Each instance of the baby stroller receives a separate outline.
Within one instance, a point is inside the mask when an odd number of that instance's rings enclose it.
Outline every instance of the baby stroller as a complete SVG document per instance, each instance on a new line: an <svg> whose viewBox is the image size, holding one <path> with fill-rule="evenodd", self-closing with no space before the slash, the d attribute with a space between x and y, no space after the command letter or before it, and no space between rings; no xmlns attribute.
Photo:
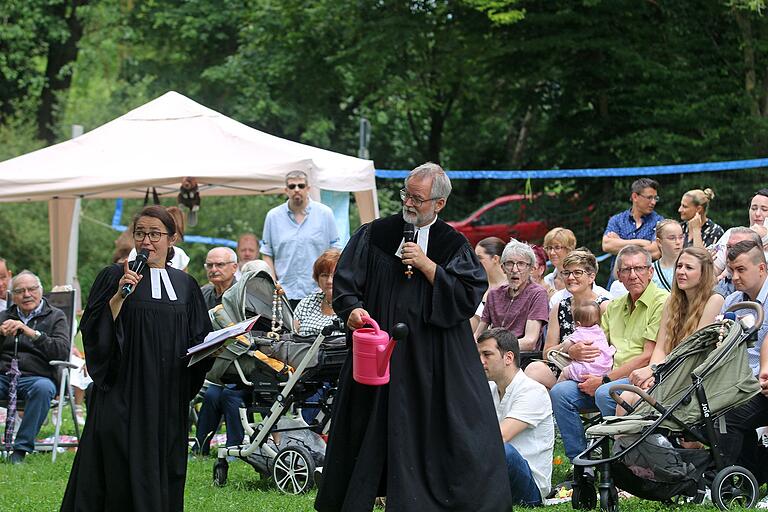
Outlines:
<svg viewBox="0 0 768 512"><path fill-rule="evenodd" d="M237 457L248 463L264 478L271 476L280 490L290 494L304 493L312 487L315 467L322 466L325 450L325 440L321 435L327 433L332 403L341 369L347 354L346 341L338 326L327 326L318 337L303 337L293 333L293 314L284 296L276 294L274 281L267 272L246 272L236 284L225 292L220 305L210 311L212 322L217 329L257 316L256 324L249 333L239 336L218 355L208 376L215 384L232 384L251 390L251 403L239 413L247 438L245 444L219 448L213 471L214 485L226 485L228 469L227 457ZM307 407L320 410L315 419L308 425L298 413L292 418L284 417L287 412L299 413L301 409ZM263 420L256 425L251 419L258 411Z"/></svg>
<svg viewBox="0 0 768 512"><path fill-rule="evenodd" d="M709 487L712 501L723 511L734 505L752 507L759 497L759 486L752 472L740 466L726 466L718 444L719 432L725 432L725 412L753 398L760 388L747 362L746 349L754 340L763 320L763 309L758 303L742 302L732 306L728 311L749 310L757 317L753 326L745 327L743 320L726 319L695 332L678 345L655 370L655 385L646 392L634 386L619 384L611 387L610 394L630 414L619 417L605 417L601 423L585 430L589 441L587 448L574 459L574 485L571 505L575 509L593 509L597 500L592 479L585 476L584 467L595 466L599 471L598 489L601 510L618 511L618 487L640 498L668 502L679 500L701 503ZM634 407L617 396L620 391L632 391L641 398ZM708 448L684 448L690 441L696 441Z"/></svg>

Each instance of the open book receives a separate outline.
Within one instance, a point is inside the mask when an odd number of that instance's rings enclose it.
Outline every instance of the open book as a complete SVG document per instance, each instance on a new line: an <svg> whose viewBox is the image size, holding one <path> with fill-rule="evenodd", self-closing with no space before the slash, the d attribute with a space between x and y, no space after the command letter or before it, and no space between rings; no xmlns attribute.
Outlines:
<svg viewBox="0 0 768 512"><path fill-rule="evenodd" d="M234 342L234 338L250 331L260 316L256 316L245 320L241 322L209 333L204 340L204 341L188 349L186 356L191 358L188 367L196 363L215 352L227 344Z"/></svg>

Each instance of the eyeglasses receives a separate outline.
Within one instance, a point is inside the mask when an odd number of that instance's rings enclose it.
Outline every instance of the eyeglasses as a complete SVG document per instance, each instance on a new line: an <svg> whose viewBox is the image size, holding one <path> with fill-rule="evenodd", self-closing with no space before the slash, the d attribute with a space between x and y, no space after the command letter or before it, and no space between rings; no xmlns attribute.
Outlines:
<svg viewBox="0 0 768 512"><path fill-rule="evenodd" d="M558 252L564 249L566 249L566 247L560 245L556 245L554 246L545 246L543 247L544 251L548 253L554 251Z"/></svg>
<svg viewBox="0 0 768 512"><path fill-rule="evenodd" d="M571 271L567 270L563 270L559 273L566 279L571 276L576 277L574 278L579 279L582 277L586 274L590 274L590 272L580 269L575 270Z"/></svg>
<svg viewBox="0 0 768 512"><path fill-rule="evenodd" d="M305 189L307 185L304 183L291 183L293 184L288 184L287 187L289 190L293 190L297 188L301 190Z"/></svg>
<svg viewBox="0 0 768 512"><path fill-rule="evenodd" d="M644 198L649 201L653 201L657 202L660 200L660 196L656 195L650 195L646 196L641 194L636 194L639 196Z"/></svg>
<svg viewBox="0 0 768 512"><path fill-rule="evenodd" d="M16 288L11 291L15 295L22 295L26 292L33 293L39 290L40 286L38 285L34 285L36 286L28 287Z"/></svg>
<svg viewBox="0 0 768 512"><path fill-rule="evenodd" d="M507 270L510 271L516 268L519 270L524 270L531 266L531 264L526 262L518 261L505 261L502 266Z"/></svg>
<svg viewBox="0 0 768 512"><path fill-rule="evenodd" d="M633 271L635 274L639 275L646 272L650 267L648 266L636 266L632 267L623 268L618 270L618 275L624 277L630 276Z"/></svg>
<svg viewBox="0 0 768 512"><path fill-rule="evenodd" d="M162 235L168 235L168 232L162 232L156 231L146 232L139 230L133 232L134 240L138 242L142 242L145 237L149 237L150 242L159 242Z"/></svg>
<svg viewBox="0 0 768 512"><path fill-rule="evenodd" d="M208 270L210 270L214 268L220 269L225 268L226 265L235 264L235 262L205 262L204 267Z"/></svg>
<svg viewBox="0 0 768 512"><path fill-rule="evenodd" d="M422 199L411 195L405 188L400 190L400 196L403 203L410 199L412 203L416 208L421 207L424 202L435 200L440 198L436 197L426 199Z"/></svg>

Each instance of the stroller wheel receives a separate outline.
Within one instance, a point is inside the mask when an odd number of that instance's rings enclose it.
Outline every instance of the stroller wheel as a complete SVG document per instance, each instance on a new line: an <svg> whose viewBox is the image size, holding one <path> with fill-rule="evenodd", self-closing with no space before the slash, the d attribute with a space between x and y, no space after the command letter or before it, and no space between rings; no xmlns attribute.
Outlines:
<svg viewBox="0 0 768 512"><path fill-rule="evenodd" d="M712 502L721 510L727 510L734 506L742 508L753 508L759 497L759 487L756 479L752 473L744 467L738 466L728 466L716 474L711 488Z"/></svg>
<svg viewBox="0 0 768 512"><path fill-rule="evenodd" d="M277 486L283 493L290 494L299 494L307 492L314 485L313 477L315 466L313 459L308 450L300 446L294 445L290 445L280 450L274 460L272 470L272 476Z"/></svg>
<svg viewBox="0 0 768 512"><path fill-rule="evenodd" d="M619 510L618 503L618 492L615 486L611 486L611 489L600 489L600 510L608 512L616 512Z"/></svg>
<svg viewBox="0 0 768 512"><path fill-rule="evenodd" d="M226 485L228 473L228 462L224 459L218 459L213 468L213 482L215 486L221 487Z"/></svg>
<svg viewBox="0 0 768 512"><path fill-rule="evenodd" d="M597 497L594 485L594 477L588 476L585 475L583 478L575 480L572 489L571 505L574 510L591 510L595 508L597 504Z"/></svg>

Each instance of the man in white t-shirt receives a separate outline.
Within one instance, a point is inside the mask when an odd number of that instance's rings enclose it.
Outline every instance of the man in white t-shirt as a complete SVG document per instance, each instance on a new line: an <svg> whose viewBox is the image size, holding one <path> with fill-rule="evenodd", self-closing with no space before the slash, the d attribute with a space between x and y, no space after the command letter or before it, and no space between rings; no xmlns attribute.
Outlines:
<svg viewBox="0 0 768 512"><path fill-rule="evenodd" d="M550 491L554 442L554 428L551 403L546 388L524 374L518 367L520 350L517 338L505 328L494 328L481 333L476 342L481 360L488 379L505 448L506 460L514 503L526 506L539 506Z"/></svg>

